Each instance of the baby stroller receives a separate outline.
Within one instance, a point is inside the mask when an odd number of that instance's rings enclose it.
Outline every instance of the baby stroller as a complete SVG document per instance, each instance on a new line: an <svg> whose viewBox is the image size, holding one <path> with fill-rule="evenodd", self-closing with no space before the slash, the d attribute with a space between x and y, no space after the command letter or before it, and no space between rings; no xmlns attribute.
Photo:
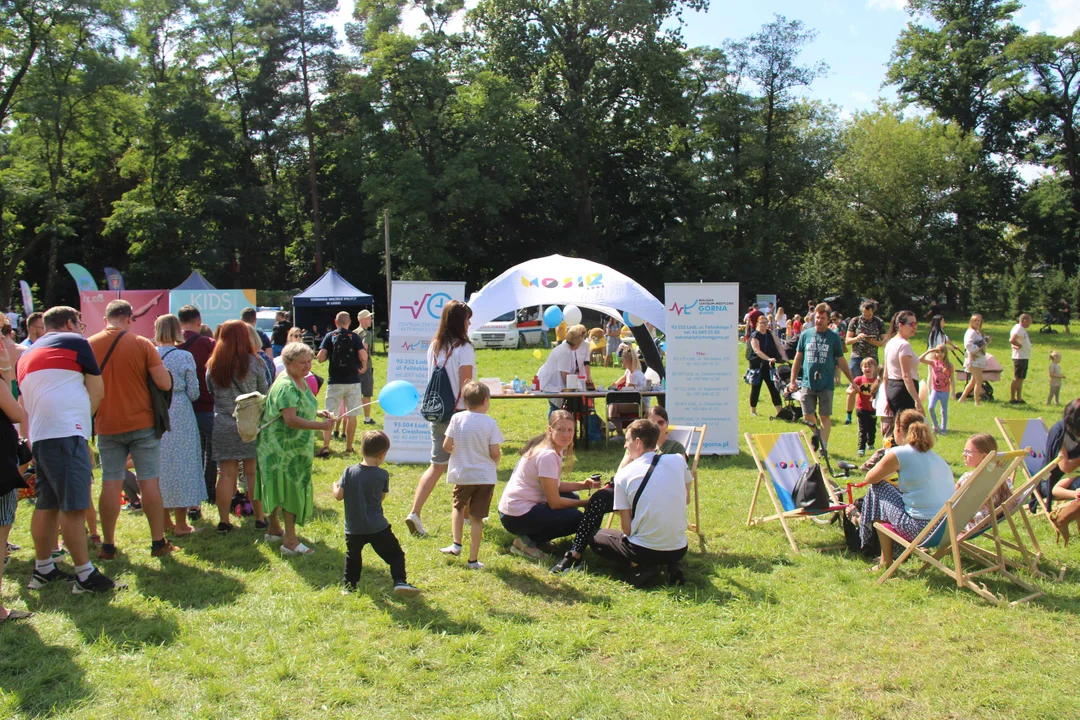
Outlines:
<svg viewBox="0 0 1080 720"><path fill-rule="evenodd" d="M1058 331L1053 328L1053 324L1060 323L1060 321L1055 314L1049 311L1044 312L1042 320L1043 324L1039 329L1039 333L1046 334L1056 334Z"/></svg>
<svg viewBox="0 0 1080 720"><path fill-rule="evenodd" d="M988 353L986 356L987 360L987 365L983 372L982 397L990 401L994 400L994 390L990 381L1000 381L1003 370L1002 366L993 355ZM971 377L964 367L964 358L954 349L951 350L956 366L956 379L958 384L966 384ZM956 392L954 399L958 399L962 394L962 390Z"/></svg>
<svg viewBox="0 0 1080 720"><path fill-rule="evenodd" d="M771 370L773 382L779 390L784 402L782 409L777 414L775 418L789 422L798 422L802 419L801 398L801 389L791 392L788 388L791 378L791 366L787 364L774 364Z"/></svg>

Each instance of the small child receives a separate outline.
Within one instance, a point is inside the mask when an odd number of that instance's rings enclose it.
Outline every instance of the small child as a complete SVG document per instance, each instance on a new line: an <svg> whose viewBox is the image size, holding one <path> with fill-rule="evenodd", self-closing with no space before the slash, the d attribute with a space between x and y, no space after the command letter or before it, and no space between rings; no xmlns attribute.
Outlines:
<svg viewBox="0 0 1080 720"><path fill-rule="evenodd" d="M1052 351L1049 353L1050 363L1048 368L1049 380L1049 392L1047 404L1050 404L1052 399L1055 405L1060 405L1059 395L1064 377L1060 364L1061 356L1058 351Z"/></svg>
<svg viewBox="0 0 1080 720"><path fill-rule="evenodd" d="M931 389L929 407L929 412L935 432L943 436L947 434L947 422L949 399L955 391L955 374L954 369L949 359L946 346L944 344L930 348L920 356L920 362L930 366ZM939 425L936 413L936 407L940 404L941 410L941 421Z"/></svg>
<svg viewBox="0 0 1080 720"><path fill-rule="evenodd" d="M482 539L483 521L489 514L497 477L497 467L501 456L500 445L504 438L495 420L486 414L490 408L490 389L485 385L471 380L462 387L462 396L467 411L454 414L446 429L443 449L450 454L447 481L453 484L452 529L452 544L439 551L455 557L461 555L464 519L467 511L470 522L470 547L467 569L478 570L484 567L477 556Z"/></svg>
<svg viewBox="0 0 1080 720"><path fill-rule="evenodd" d="M876 439L876 415L874 407L874 394L878 383L877 372L877 363L875 359L869 357L863 359L861 363L862 374L855 379L855 384L858 389L856 400L856 411L858 426L858 448L857 455L862 458L868 451L873 452Z"/></svg>
<svg viewBox="0 0 1080 720"><path fill-rule="evenodd" d="M344 500L345 514L346 551L344 571L345 592L355 590L362 571L362 552L365 545L371 544L374 550L390 567L394 595L412 597L420 594L421 590L409 584L406 578L405 555L383 512L382 502L389 490L389 473L380 467L390 447L390 440L382 431L369 431L363 434L361 447L363 463L347 467L339 480L332 485L333 496L338 500Z"/></svg>

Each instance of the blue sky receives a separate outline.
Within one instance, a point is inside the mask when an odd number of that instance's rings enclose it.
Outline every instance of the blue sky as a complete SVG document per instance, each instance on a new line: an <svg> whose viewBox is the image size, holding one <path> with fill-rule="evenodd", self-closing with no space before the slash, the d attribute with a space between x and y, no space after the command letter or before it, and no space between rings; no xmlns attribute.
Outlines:
<svg viewBox="0 0 1080 720"><path fill-rule="evenodd" d="M896 98L893 89L880 87L897 37L908 21L904 0L770 0L763 2L740 0L713 0L707 13L686 13L683 33L688 45L719 45L726 39L748 37L777 14L799 20L819 34L803 55L806 62L825 61L830 67L828 75L817 80L807 93L812 97L834 103L847 113L871 108L876 97ZM1080 0L1029 0L1017 16L1018 23L1032 32L1044 31L1059 35L1071 34L1080 24ZM351 15L353 0L341 0L336 24L340 28ZM423 16L406 17L406 25L420 22Z"/></svg>

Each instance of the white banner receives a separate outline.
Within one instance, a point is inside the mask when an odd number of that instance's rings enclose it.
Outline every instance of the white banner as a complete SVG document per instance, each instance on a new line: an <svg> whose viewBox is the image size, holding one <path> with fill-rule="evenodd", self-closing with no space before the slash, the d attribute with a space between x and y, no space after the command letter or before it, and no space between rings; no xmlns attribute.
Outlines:
<svg viewBox="0 0 1080 720"><path fill-rule="evenodd" d="M464 282L393 281L392 285L389 327L390 342L387 373L387 382L402 380L410 382L417 388L422 397L427 385L428 377L426 354L438 327L443 307L451 300L464 301ZM408 416L398 417L385 416L384 429L392 443L387 458L390 462L426 464L430 462L431 442L429 423L422 418L417 411Z"/></svg>
<svg viewBox="0 0 1080 720"><path fill-rule="evenodd" d="M709 425L702 454L711 455L738 454L738 359L739 287L738 283L670 283L665 285L666 337L666 401L672 424L680 425Z"/></svg>

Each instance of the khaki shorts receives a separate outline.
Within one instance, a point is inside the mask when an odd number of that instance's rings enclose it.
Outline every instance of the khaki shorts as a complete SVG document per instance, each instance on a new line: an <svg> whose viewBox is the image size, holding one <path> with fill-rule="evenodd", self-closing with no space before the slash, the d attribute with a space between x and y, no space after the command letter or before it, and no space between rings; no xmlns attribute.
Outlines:
<svg viewBox="0 0 1080 720"><path fill-rule="evenodd" d="M469 517L480 519L488 517L493 497L495 486L490 484L454 484L452 497L453 509L461 511L467 511Z"/></svg>

